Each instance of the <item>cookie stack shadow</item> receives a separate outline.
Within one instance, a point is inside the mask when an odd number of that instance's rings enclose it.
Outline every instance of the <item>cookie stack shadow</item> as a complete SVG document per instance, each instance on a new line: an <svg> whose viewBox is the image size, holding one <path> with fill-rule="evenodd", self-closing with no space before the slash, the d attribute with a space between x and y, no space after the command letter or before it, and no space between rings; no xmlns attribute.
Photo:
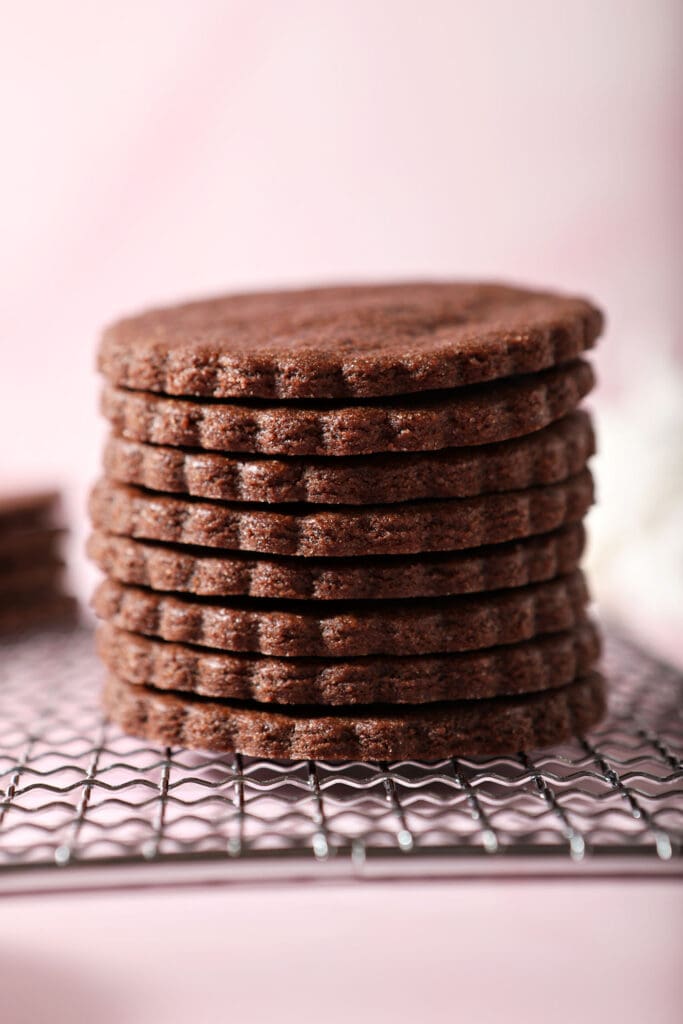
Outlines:
<svg viewBox="0 0 683 1024"><path fill-rule="evenodd" d="M547 746L593 725L604 713L604 683L595 668L600 646L580 565L585 539L583 520L594 498L589 463L595 445L590 416L578 406L593 384L593 372L583 356L599 334L601 315L587 302L491 286L418 285L338 289L231 297L149 313L117 324L105 332L98 360L105 379L102 408L112 428L103 457L104 475L91 493L89 554L106 574L92 601L99 619L98 648L109 672L103 697L109 716L128 732L158 742L265 757L381 760L504 753Z"/></svg>
<svg viewBox="0 0 683 1024"><path fill-rule="evenodd" d="M4 638L42 627L73 624L77 615L77 601L64 590L65 564L61 552L64 530L60 527L59 494L53 491L10 493L0 497L0 637Z"/></svg>

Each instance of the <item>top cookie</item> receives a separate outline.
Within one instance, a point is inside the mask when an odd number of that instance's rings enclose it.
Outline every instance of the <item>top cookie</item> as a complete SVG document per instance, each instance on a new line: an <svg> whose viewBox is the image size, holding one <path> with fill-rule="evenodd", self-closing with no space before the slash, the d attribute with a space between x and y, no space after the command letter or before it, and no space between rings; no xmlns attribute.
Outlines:
<svg viewBox="0 0 683 1024"><path fill-rule="evenodd" d="M414 283L406 284L340 287L234 295L156 310L119 321L105 331L99 348L98 367L114 385L169 394L220 398L255 397L277 399L372 397L455 387L538 370L574 359L594 343L602 328L602 313L583 299L492 284L460 283Z"/></svg>

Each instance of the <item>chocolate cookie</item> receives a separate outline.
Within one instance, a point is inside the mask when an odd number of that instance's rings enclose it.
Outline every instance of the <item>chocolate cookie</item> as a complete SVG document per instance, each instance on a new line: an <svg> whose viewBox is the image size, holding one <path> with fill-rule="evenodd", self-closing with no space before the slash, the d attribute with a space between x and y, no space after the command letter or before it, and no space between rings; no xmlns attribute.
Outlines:
<svg viewBox="0 0 683 1024"><path fill-rule="evenodd" d="M59 493L47 489L46 491L25 492L0 496L0 538L7 532L21 532L55 525L52 521L59 503Z"/></svg>
<svg viewBox="0 0 683 1024"><path fill-rule="evenodd" d="M209 450L292 456L353 456L376 453L421 451L496 443L536 431L571 412L594 385L594 375L589 363L581 361L528 376L466 389L334 407L320 401L314 405L264 405L260 402L220 403L168 397L107 387L102 394L102 410L117 434L134 441L164 445L194 447Z"/></svg>
<svg viewBox="0 0 683 1024"><path fill-rule="evenodd" d="M35 564L14 568L10 571L0 573L0 600L4 605L16 598L32 594L36 595L49 593L57 588L64 571L64 563L56 558L39 564Z"/></svg>
<svg viewBox="0 0 683 1024"><path fill-rule="evenodd" d="M59 546L59 541L64 537L64 531L57 529L37 529L31 530L18 531L0 535L0 572L8 572L20 567L39 564L45 561L54 560Z"/></svg>
<svg viewBox="0 0 683 1024"><path fill-rule="evenodd" d="M0 636L5 637L41 627L48 627L74 624L77 620L78 606L73 597L61 594L40 597L29 601L16 601L0 607Z"/></svg>
<svg viewBox="0 0 683 1024"><path fill-rule="evenodd" d="M154 490L229 501L278 503L301 502L324 504L376 504L428 498L466 497L557 482L579 472L596 449L590 418L586 412L576 412L542 430L515 440L477 447L444 449L436 452L308 459L263 457L239 458L213 453L151 445L111 436L105 448L103 464L108 478Z"/></svg>
<svg viewBox="0 0 683 1024"><path fill-rule="evenodd" d="M258 701L263 703L344 705L386 703L420 703L445 700L474 699L539 691L564 685L591 668L599 656L599 637L593 624L584 620L572 630L540 637L522 643L466 653L441 655L363 657L348 659L282 658L245 654L230 654L141 636L104 624L98 631L97 646L104 663L115 675L132 683L208 697Z"/></svg>
<svg viewBox="0 0 683 1024"><path fill-rule="evenodd" d="M135 685L111 676L104 687L103 702L109 718L127 732L155 743L216 751L233 751L255 757L385 761L404 759L434 760L446 757L508 754L562 742L598 723L606 708L604 679L595 672L565 686L548 692L486 700L445 702L436 704L340 708L332 711L315 707L279 707L275 710L263 705L175 696Z"/></svg>
<svg viewBox="0 0 683 1024"><path fill-rule="evenodd" d="M556 532L505 544L457 554L429 554L409 557L391 556L357 559L323 559L253 556L238 552L207 556L206 549L174 547L95 532L88 540L88 554L105 573L124 583L150 587L155 590L186 592L202 596L246 596L276 599L314 599L318 600L377 599L449 595L517 587L570 573L577 568L585 542L584 527L578 522Z"/></svg>
<svg viewBox="0 0 683 1024"><path fill-rule="evenodd" d="M289 399L390 395L461 386L476 382L530 372L573 359L593 344L602 329L602 314L585 300L493 284L424 283L339 287L227 296L148 312L116 323L105 332L99 350L98 367L112 382L129 388L219 398L248 396Z"/></svg>
<svg viewBox="0 0 683 1024"><path fill-rule="evenodd" d="M326 507L294 506L298 511L278 511L276 507L249 507L152 494L140 489L105 480L98 482L91 495L90 512L95 528L116 534L160 541L276 554L331 557L457 550L498 543L548 531L582 518L593 501L593 480L588 469L566 481L546 487L437 502L410 502L387 506Z"/></svg>
<svg viewBox="0 0 683 1024"><path fill-rule="evenodd" d="M302 656L349 657L371 654L404 655L457 652L519 642L538 635L570 629L584 618L588 594L581 572L524 588L468 597L376 602L345 602L322 604L318 602L258 602L248 599L214 602L207 599L173 596L126 586L107 578L96 590L92 604L97 615L119 628L181 642L232 651L249 651L282 657Z"/></svg>

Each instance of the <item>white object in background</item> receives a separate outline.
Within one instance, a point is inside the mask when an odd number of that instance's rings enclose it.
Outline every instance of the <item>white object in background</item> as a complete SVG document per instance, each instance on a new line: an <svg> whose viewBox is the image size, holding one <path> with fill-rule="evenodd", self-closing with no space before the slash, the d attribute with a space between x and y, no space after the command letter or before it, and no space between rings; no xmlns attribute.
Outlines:
<svg viewBox="0 0 683 1024"><path fill-rule="evenodd" d="M617 404L601 407L597 420L598 452L595 465L599 502L589 515L590 540L587 563L593 593L606 617L622 621L661 655L683 665L683 373L673 361L637 381Z"/></svg>

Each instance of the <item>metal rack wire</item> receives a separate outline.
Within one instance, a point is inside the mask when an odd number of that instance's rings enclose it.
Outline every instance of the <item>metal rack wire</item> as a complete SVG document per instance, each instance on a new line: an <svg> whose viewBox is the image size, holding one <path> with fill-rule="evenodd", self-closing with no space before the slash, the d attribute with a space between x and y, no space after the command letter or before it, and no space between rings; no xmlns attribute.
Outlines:
<svg viewBox="0 0 683 1024"><path fill-rule="evenodd" d="M128 737L104 721L97 703L102 670L93 652L92 633L84 629L29 637L0 646L0 893L243 880L456 876L575 874L683 874L683 676L614 634L608 635L604 663L611 684L610 717L598 730L553 750L487 759L452 759L426 764L410 761L388 764L263 761L155 747Z"/></svg>

